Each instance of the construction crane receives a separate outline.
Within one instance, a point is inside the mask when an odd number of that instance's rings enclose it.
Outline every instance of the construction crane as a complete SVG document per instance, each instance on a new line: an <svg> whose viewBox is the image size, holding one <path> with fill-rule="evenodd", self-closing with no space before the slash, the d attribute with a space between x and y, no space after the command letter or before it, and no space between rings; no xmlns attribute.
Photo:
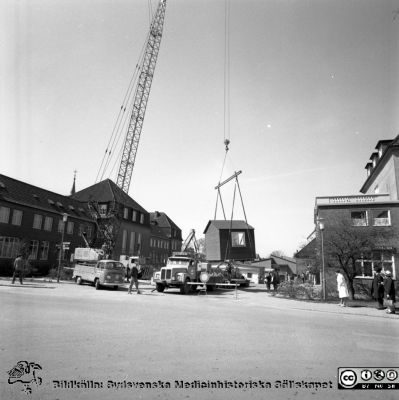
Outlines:
<svg viewBox="0 0 399 400"><path fill-rule="evenodd" d="M199 252L199 245L196 238L195 231L196 230L192 229L187 237L184 241L182 245L182 252L187 252L192 241L194 248L195 254L198 254Z"/></svg>
<svg viewBox="0 0 399 400"><path fill-rule="evenodd" d="M135 91L133 107L125 140L116 183L125 193L128 193L142 129L146 109L154 73L161 42L165 14L166 0L160 0L151 24L145 50L139 67L140 73Z"/></svg>
<svg viewBox="0 0 399 400"><path fill-rule="evenodd" d="M133 84L129 85L128 91L125 100L129 98L134 91L131 104L131 111L123 147L122 148L119 169L117 177L116 185L126 193L128 193L136 157L146 109L159 51L163 32L166 4L166 0L160 0L156 11L152 19L149 31L140 60L136 66L138 73L137 80L132 80ZM110 205L106 215L100 212L99 207L96 201L90 199L88 206L95 221L97 230L96 237L92 243L97 245L101 244L106 255L112 255L119 232L120 222L118 216L119 212L119 208L115 201ZM118 134L125 125L122 121L127 107L125 104L121 106L120 113L111 136L109 144L97 175L96 182L99 175L103 176L107 169L114 149L118 140ZM104 163L108 153L108 160Z"/></svg>

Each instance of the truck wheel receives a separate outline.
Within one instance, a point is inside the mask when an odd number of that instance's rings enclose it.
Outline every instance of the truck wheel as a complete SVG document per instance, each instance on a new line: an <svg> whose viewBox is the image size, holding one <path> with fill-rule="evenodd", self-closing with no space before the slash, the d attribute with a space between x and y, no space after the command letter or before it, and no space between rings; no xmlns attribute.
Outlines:
<svg viewBox="0 0 399 400"><path fill-rule="evenodd" d="M82 285L83 282L81 277L78 276L76 279L76 283L79 285Z"/></svg>
<svg viewBox="0 0 399 400"><path fill-rule="evenodd" d="M162 292L160 293L164 292L165 288L166 287L162 284L158 283L156 283L156 288L157 292Z"/></svg>
<svg viewBox="0 0 399 400"><path fill-rule="evenodd" d="M95 282L95 288L96 290L100 290L101 288L101 286L99 282L99 279L96 279Z"/></svg>
<svg viewBox="0 0 399 400"><path fill-rule="evenodd" d="M180 288L180 293L183 294L187 294L190 292L190 288L191 290L189 283L188 285L189 280L188 278Z"/></svg>
<svg viewBox="0 0 399 400"><path fill-rule="evenodd" d="M113 287L114 290L118 290L118 286L116 285L114 286Z"/></svg>

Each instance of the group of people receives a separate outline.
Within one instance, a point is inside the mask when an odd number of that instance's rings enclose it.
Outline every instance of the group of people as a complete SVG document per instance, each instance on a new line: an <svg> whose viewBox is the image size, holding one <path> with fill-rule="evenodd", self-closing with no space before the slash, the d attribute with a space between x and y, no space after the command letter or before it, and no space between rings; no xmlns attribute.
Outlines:
<svg viewBox="0 0 399 400"><path fill-rule="evenodd" d="M273 290L276 291L277 291L280 280L279 275L277 271L272 271L274 272L270 272L266 275L265 282L267 290L270 291L271 289L271 285L273 285Z"/></svg>
<svg viewBox="0 0 399 400"><path fill-rule="evenodd" d="M384 310L384 300L385 298L387 313L395 313L395 302L396 298L395 293L395 286L392 277L392 271L386 270L383 274L381 267L375 269L375 273L373 279L371 289L371 295L373 299L377 301L377 309ZM346 303L349 296L348 286L345 278L341 270L336 270L337 281L337 285L340 301L339 305L346 308Z"/></svg>
<svg viewBox="0 0 399 400"><path fill-rule="evenodd" d="M373 280L371 290L371 295L377 302L377 309L384 309L384 297L386 302L387 308L387 313L395 313L395 302L396 298L395 287L392 277L392 273L388 270L383 273L381 268L376 268Z"/></svg>

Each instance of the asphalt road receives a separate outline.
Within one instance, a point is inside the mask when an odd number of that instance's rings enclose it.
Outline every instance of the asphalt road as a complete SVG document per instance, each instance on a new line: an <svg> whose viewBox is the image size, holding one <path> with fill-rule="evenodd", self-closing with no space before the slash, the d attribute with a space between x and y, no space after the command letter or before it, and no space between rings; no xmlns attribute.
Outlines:
<svg viewBox="0 0 399 400"><path fill-rule="evenodd" d="M1 342L0 347L1 374L0 379L0 399L11 399L227 399L393 399L399 396L399 390L385 390L359 391L337 389L337 367L399 367L399 315L389 316L375 309L351 308L344 309L334 304L319 304L293 301L270 296L261 288L251 288L245 291L218 291L204 295L183 296L175 292L156 293L150 286L144 287L143 294L128 295L126 289L97 291L91 286L34 282L19 286L3 281L0 287ZM39 364L42 369L35 372L42 378L41 384L29 383L33 393L25 394L22 382L9 383L7 372L21 360ZM275 388L276 381L312 382L313 388ZM152 388L130 387L143 382L151 383ZM58 381L66 381L74 388L59 387ZM211 382L220 382L221 388L209 388ZM325 386L316 388L314 382ZM78 388L77 384L89 386Z"/></svg>

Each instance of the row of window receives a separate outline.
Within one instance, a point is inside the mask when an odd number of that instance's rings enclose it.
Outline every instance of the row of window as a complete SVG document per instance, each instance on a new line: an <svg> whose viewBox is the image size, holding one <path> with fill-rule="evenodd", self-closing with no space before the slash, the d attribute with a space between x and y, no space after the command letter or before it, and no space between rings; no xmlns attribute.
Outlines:
<svg viewBox="0 0 399 400"><path fill-rule="evenodd" d="M122 233L122 248L121 250L122 254L127 254L132 255L137 254L138 250L140 250L141 244L141 233L133 232L135 231L128 232L127 230L123 230Z"/></svg>
<svg viewBox="0 0 399 400"><path fill-rule="evenodd" d="M160 239L156 239L152 238L150 240L150 247L156 247L162 249L168 249L169 247L169 241Z"/></svg>
<svg viewBox="0 0 399 400"><path fill-rule="evenodd" d="M0 236L0 258L15 258L20 251L21 244L21 240L19 238L11 237L4 237ZM48 260L49 249L50 247L50 242L46 241L39 242L38 240L30 240L29 245L28 260Z"/></svg>
<svg viewBox="0 0 399 400"><path fill-rule="evenodd" d="M392 272L393 278L396 278L396 274L394 260L394 256L391 251L385 250L387 251L374 251L369 254L365 254L364 257L356 261L355 266L356 272L356 276L363 277L372 277L374 269L381 268L383 272L388 270Z"/></svg>
<svg viewBox="0 0 399 400"><path fill-rule="evenodd" d="M390 210L362 210L360 211L351 211L351 222L353 226L391 226L391 215Z"/></svg>
<svg viewBox="0 0 399 400"><path fill-rule="evenodd" d="M14 209L12 210L8 207L0 206L0 223L10 223L16 226L21 226L22 222L23 214L23 210ZM42 230L49 232L53 231L53 226L54 218L49 216L44 216L40 214L34 214L33 219L33 229ZM79 236L84 232L89 240L92 236L92 226L88 225L80 224L79 227ZM74 230L74 221L67 221L65 233L73 236ZM58 233L62 233L65 228L64 222L61 217L58 221L57 229Z"/></svg>
<svg viewBox="0 0 399 400"><path fill-rule="evenodd" d="M166 262L168 258L168 254L166 253L164 253L150 252L150 259L153 264L162 264L166 265Z"/></svg>
<svg viewBox="0 0 399 400"><path fill-rule="evenodd" d="M126 207L124 207L124 213L123 218L135 222L139 222L140 224L144 224L145 220L145 215L142 213L140 213L135 210L130 209ZM101 207L100 209L100 215L101 213Z"/></svg>
<svg viewBox="0 0 399 400"><path fill-rule="evenodd" d="M181 248L181 241L177 240L176 242L176 240L172 240L171 245L172 252L173 251L179 251Z"/></svg>

